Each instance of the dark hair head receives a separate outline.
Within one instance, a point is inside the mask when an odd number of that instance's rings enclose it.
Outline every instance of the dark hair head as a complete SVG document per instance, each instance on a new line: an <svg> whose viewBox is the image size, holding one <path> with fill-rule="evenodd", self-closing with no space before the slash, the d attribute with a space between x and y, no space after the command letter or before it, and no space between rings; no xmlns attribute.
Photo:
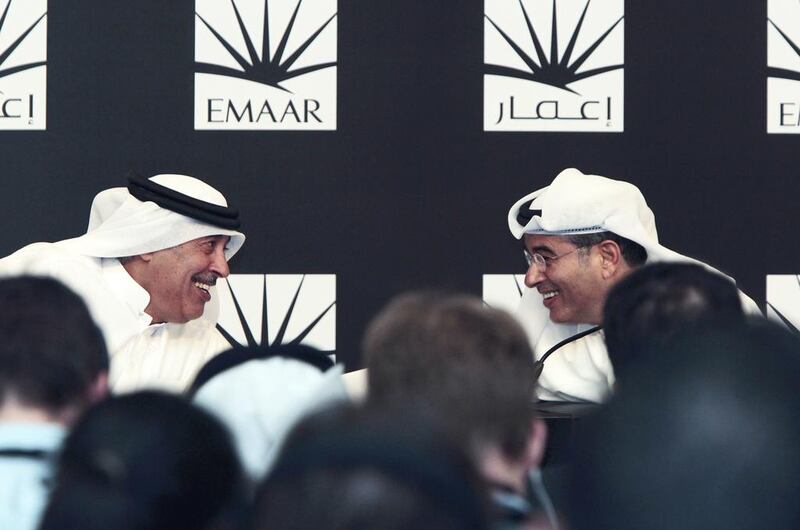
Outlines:
<svg viewBox="0 0 800 530"><path fill-rule="evenodd" d="M633 241L608 231L594 233L570 235L566 237L572 244L579 248L584 248L599 244L603 241L608 240L614 241L620 248L623 257L628 266L633 267L637 267L643 265L647 259L647 253L644 247Z"/></svg>
<svg viewBox="0 0 800 530"><path fill-rule="evenodd" d="M612 399L607 409L578 432L572 492L572 526L575 530L708 529L744 530L753 528L792 529L800 527L800 508L795 497L800 488L800 393L796 390L800 375L800 341L789 333L762 319L730 327L692 332L657 351L648 363L636 366L621 392Z"/></svg>
<svg viewBox="0 0 800 530"><path fill-rule="evenodd" d="M396 402L429 408L440 413L442 419L462 438L477 447L487 443L501 448L506 456L516 459L522 454L530 431L532 412L530 405L535 385L532 354L526 335L517 322L509 314L484 306L480 299L464 296L419 292L399 296L377 315L368 328L362 345L368 369L368 399L374 403Z"/></svg>
<svg viewBox="0 0 800 530"><path fill-rule="evenodd" d="M0 278L0 384L0 403L11 395L25 405L44 408L50 411L58 411L68 406L84 404L90 387L100 373L108 371L109 362L103 336L93 321L82 299L58 281L48 278L30 277Z"/></svg>
<svg viewBox="0 0 800 530"><path fill-rule="evenodd" d="M79 528L86 530L196 530L206 528L235 500L240 482L239 464L227 432L214 418L176 396L154 392L139 392L109 399L88 411L79 421L65 442L60 459L56 484L40 530Z"/></svg>
<svg viewBox="0 0 800 530"><path fill-rule="evenodd" d="M681 263L655 263L636 270L616 285L608 295L604 308L603 325L608 352L615 370L619 374L631 363L645 356L656 344L667 341L688 328L701 328L717 322L738 322L744 318L742 307L737 288L732 281L697 264Z"/></svg>
<svg viewBox="0 0 800 530"><path fill-rule="evenodd" d="M436 429L423 423L404 421L401 425L382 411L345 407L313 415L301 422L289 438L275 468L260 487L257 496L251 530L300 530L322 528L329 530L356 530L378 528L385 530L401 530L421 528L432 530L460 529L477 530L487 528L485 513L486 500L480 490L478 478L467 457L435 434Z"/></svg>

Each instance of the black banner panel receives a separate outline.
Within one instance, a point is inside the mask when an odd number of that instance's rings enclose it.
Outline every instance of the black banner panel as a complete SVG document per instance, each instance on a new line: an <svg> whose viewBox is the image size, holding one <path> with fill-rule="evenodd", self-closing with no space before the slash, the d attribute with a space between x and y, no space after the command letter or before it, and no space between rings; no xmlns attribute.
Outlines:
<svg viewBox="0 0 800 530"><path fill-rule="evenodd" d="M795 204L800 187L796 165L800 127L800 4L794 0L676 2L601 0L364 1L326 0L138 0L134 1L0 0L0 151L2 174L0 255L6 255L30 242L61 240L85 232L92 197L102 189L126 185L126 176L177 173L196 176L222 191L239 210L248 242L232 261L229 281L218 286L220 326L228 339L242 344L302 341L332 353L350 369L360 367L360 338L367 322L390 297L404 290L429 287L466 291L512 305L516 287L502 279L524 271L521 246L509 233L505 216L514 200L549 183L565 167L624 180L639 186L655 214L661 242L726 272L763 307L774 297L769 313L800 325L800 248L785 236L796 228Z"/></svg>

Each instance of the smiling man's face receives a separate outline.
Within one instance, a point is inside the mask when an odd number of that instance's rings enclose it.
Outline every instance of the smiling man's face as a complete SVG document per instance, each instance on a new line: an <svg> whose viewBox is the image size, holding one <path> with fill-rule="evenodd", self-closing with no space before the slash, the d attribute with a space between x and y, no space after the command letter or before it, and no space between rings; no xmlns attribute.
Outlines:
<svg viewBox="0 0 800 530"><path fill-rule="evenodd" d="M538 253L548 262L543 271L533 262L525 274L525 286L536 289L544 296L543 303L549 310L550 319L557 323L574 323L599 324L602 319L602 308L610 285L603 278L602 256L595 247L579 249L564 236L529 234L524 236L525 249L531 254Z"/></svg>
<svg viewBox="0 0 800 530"><path fill-rule="evenodd" d="M228 236L216 235L195 239L174 247L138 256L146 263L143 276L135 279L150 293L150 302L145 311L153 318L153 322L165 322L184 323L202 316L206 303L212 298L208 288L216 283L217 279L227 277L229 270L224 251L229 240Z"/></svg>

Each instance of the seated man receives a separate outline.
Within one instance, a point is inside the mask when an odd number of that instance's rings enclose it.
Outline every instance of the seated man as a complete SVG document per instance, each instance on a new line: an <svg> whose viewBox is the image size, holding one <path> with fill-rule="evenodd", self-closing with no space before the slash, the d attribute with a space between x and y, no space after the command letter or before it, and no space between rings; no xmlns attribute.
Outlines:
<svg viewBox="0 0 800 530"><path fill-rule="evenodd" d="M36 528L47 497L53 459L60 447L67 427L71 425L87 406L105 396L107 391L108 357L102 335L92 320L85 305L78 296L56 281L42 278L21 277L0 280L0 378L0 528L8 530L32 530Z"/></svg>
<svg viewBox="0 0 800 530"><path fill-rule="evenodd" d="M654 216L639 190L631 184L593 175L585 175L575 169L568 169L561 172L550 185L527 195L516 202L508 213L509 228L516 239L523 239L528 267L525 278L526 288L516 315L527 332L542 371L539 381L539 398L547 400L600 402L608 397L614 382L614 372L608 357L601 328L603 303L611 288L641 264L662 261L701 263L666 248L658 242ZM759 313L758 306L749 298L740 292L744 311Z"/></svg>
<svg viewBox="0 0 800 530"><path fill-rule="evenodd" d="M111 357L111 387L117 391L153 386L183 391L206 360L229 346L215 328L217 307L206 307L212 296L214 283L229 274L228 261L244 243L244 235L236 230L239 226L238 211L228 207L225 198L214 188L194 178L181 175L160 175L147 179L131 179L128 188L113 188L100 192L93 201L87 233L79 237L53 243L33 243L0 261L0 276L31 274L58 278L83 298L104 334Z"/></svg>
<svg viewBox="0 0 800 530"><path fill-rule="evenodd" d="M544 506L555 524L552 508L546 495L537 499L537 493L542 491L538 470L545 449L546 429L544 422L534 417L531 402L534 396L535 378L531 361L532 353L523 331L510 315L484 306L480 300L466 296L446 296L436 293L411 293L395 299L373 319L366 332L363 345L368 377L367 405L382 407L401 417L406 412L426 411L471 454L482 476L493 488L493 495L501 520L518 522L534 515L534 507Z"/></svg>
<svg viewBox="0 0 800 530"><path fill-rule="evenodd" d="M687 263L654 263L640 268L618 283L609 294L603 311L603 329L608 353L618 382L623 373L650 356L652 351L667 344L681 334L691 330L700 331L707 327L723 323L737 326L743 324L745 319L738 293L734 283L724 276L714 273L699 265Z"/></svg>

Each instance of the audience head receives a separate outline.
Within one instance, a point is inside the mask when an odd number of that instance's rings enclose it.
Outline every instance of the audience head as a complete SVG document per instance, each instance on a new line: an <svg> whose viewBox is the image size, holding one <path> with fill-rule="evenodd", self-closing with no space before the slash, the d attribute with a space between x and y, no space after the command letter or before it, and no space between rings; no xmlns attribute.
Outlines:
<svg viewBox="0 0 800 530"><path fill-rule="evenodd" d="M736 286L730 279L696 264L660 262L640 268L623 280L611 291L604 308L603 326L608 353L617 374L638 359L646 356L649 350L659 343L668 341L688 329L699 329L717 322L741 322L744 318L742 307Z"/></svg>
<svg viewBox="0 0 800 530"><path fill-rule="evenodd" d="M524 332L509 314L485 306L479 299L462 295L446 295L434 292L418 292L399 296L377 315L368 327L363 345L368 371L368 399L372 404L393 403L433 411L457 439L466 441L470 452L477 457L483 472L492 481L509 482L497 476L497 464L513 464L516 469L515 489L519 489L526 470L541 461L546 434L543 422L534 421L531 404L535 386L532 352Z"/></svg>
<svg viewBox="0 0 800 530"><path fill-rule="evenodd" d="M788 529L800 527L800 506L795 499L800 488L800 393L796 390L800 376L800 344L797 337L761 319L719 329L694 330L658 350L647 362L635 366L623 392L613 398L605 410L579 432L572 492L572 528L576 530L745 529L759 528Z"/></svg>
<svg viewBox="0 0 800 530"><path fill-rule="evenodd" d="M192 386L193 401L218 417L231 430L244 467L251 479L260 480L271 464L284 437L294 424L305 415L330 403L347 399L340 366L335 367L331 358L319 351L305 345L282 345L274 347L255 347L231 349L211 359L200 371Z"/></svg>
<svg viewBox="0 0 800 530"><path fill-rule="evenodd" d="M358 530L376 528L387 530L408 530L422 528L433 530L455 529L476 530L487 528L484 512L485 502L469 460L435 433L436 429L422 422L418 424L406 421L401 424L381 411L347 408L341 408L313 415L301 422L289 437L275 467L257 493L251 530Z"/></svg>
<svg viewBox="0 0 800 530"><path fill-rule="evenodd" d="M40 528L46 530L79 528L83 530L199 530L213 528L225 518L225 510L234 507L239 488L239 464L228 434L216 420L179 397L155 392L139 392L109 399L87 411L67 438L60 458L56 484Z"/></svg>
<svg viewBox="0 0 800 530"><path fill-rule="evenodd" d="M83 408L106 394L109 361L103 336L93 321L82 299L62 284L52 279L33 277L0 278L0 357L0 409L18 408L39 410L49 419L69 424Z"/></svg>

